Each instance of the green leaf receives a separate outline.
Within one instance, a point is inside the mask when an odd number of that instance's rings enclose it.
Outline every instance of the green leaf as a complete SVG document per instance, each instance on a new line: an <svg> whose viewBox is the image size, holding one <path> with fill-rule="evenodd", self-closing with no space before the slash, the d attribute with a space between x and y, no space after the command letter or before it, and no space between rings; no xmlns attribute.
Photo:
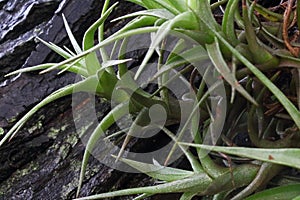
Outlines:
<svg viewBox="0 0 300 200"><path fill-rule="evenodd" d="M205 174L200 173L202 174L196 174L193 176L179 180L166 183L158 185L145 187L133 188L121 190L105 193L89 196L90 197L77 198L77 200L99 199L109 198L119 196L121 196L139 194L147 193L148 194L170 193L181 192L195 192L193 193L204 191L206 187L210 184L212 180Z"/></svg>
<svg viewBox="0 0 300 200"><path fill-rule="evenodd" d="M131 2L135 4L139 5L146 8L144 2L143 4L143 0L127 0L125 1Z"/></svg>
<svg viewBox="0 0 300 200"><path fill-rule="evenodd" d="M147 10L153 9L157 9L162 8L163 10L163 6L158 3L154 1L144 0L140 0L143 2L144 6Z"/></svg>
<svg viewBox="0 0 300 200"><path fill-rule="evenodd" d="M67 95L72 94L74 86L75 85L68 85L58 90L51 94L36 105L19 120L18 121L5 135L1 140L0 142L0 146L2 146L9 138L11 139L18 131L29 119L35 113L40 109L49 103L59 98L63 97Z"/></svg>
<svg viewBox="0 0 300 200"><path fill-rule="evenodd" d="M143 194L138 196L133 199L134 200L144 200L145 198L153 196L153 194L149 194L145 193Z"/></svg>
<svg viewBox="0 0 300 200"><path fill-rule="evenodd" d="M78 71L74 70L79 68L78 67L77 67L82 60L83 59L78 59L80 60L77 60L70 64L64 65L66 66L61 66L60 69L61 67L61 71L57 73L60 74L61 74L65 72L66 71L75 72L76 74L80 74L80 71ZM79 70L83 71L87 72L85 74L85 77L87 77L87 73L88 72L82 69L80 67Z"/></svg>
<svg viewBox="0 0 300 200"><path fill-rule="evenodd" d="M173 146L168 155L165 163L167 163L168 160L172 155L177 147L178 144L181 149L185 149L184 148L179 141L183 138L182 137L189 126L194 120L199 121L199 114L198 110L200 106L205 100L212 91L216 89L222 82L220 81L218 81L208 88L208 90L194 106L193 104L193 108L190 112L190 114L186 120L183 126L178 134L176 134L176 142ZM197 160L187 154L186 155L191 164L193 169L196 172L200 172L204 170ZM196 129L195 124L192 124L193 128L192 130L193 134L194 134L197 128ZM169 133L168 136L171 136L172 139L172 137ZM164 131L167 133L169 132Z"/></svg>
<svg viewBox="0 0 300 200"><path fill-rule="evenodd" d="M122 64L130 61L133 59L125 59L121 60L109 60L105 62L102 63L102 69L107 68L105 67L110 67L112 66Z"/></svg>
<svg viewBox="0 0 300 200"><path fill-rule="evenodd" d="M246 200L275 200L273 199L280 200L295 199L299 199L300 193L300 184L294 184L290 185L286 185L277 187L270 189L265 190L261 192L255 194L245 199Z"/></svg>
<svg viewBox="0 0 300 200"><path fill-rule="evenodd" d="M229 0L226 6L225 12L223 16L222 25L222 30L225 34L229 41L235 46L238 44L238 40L236 36L234 25L235 27L235 24L234 19L236 11L238 11L238 6L239 0Z"/></svg>
<svg viewBox="0 0 300 200"><path fill-rule="evenodd" d="M114 34L116 36L122 34L120 33L125 33L125 32L130 30L134 30L138 28L150 26L153 26L155 23L157 19L156 17L148 16L143 16L136 18L131 21L128 23L120 30Z"/></svg>
<svg viewBox="0 0 300 200"><path fill-rule="evenodd" d="M193 197L197 195L197 193L192 193L194 192L188 193L190 192L186 192L181 196L180 200L192 200Z"/></svg>
<svg viewBox="0 0 300 200"><path fill-rule="evenodd" d="M243 17L245 30L246 38L248 43L249 49L255 61L255 63L261 64L272 61L276 62L277 61L276 57L275 57L269 52L261 45L259 44L254 27L252 26L252 22L251 17L253 13L251 12L254 10L249 9L249 12L247 6L243 6Z"/></svg>
<svg viewBox="0 0 300 200"><path fill-rule="evenodd" d="M256 148L234 147L228 147L214 146L198 144L186 143L181 143L181 144L190 146L203 149L219 152L250 158L259 160L272 163L277 164L288 166L300 169L300 148L282 148L276 149Z"/></svg>
<svg viewBox="0 0 300 200"><path fill-rule="evenodd" d="M167 59L167 62L175 56L179 55L181 51L182 52L185 49L187 45L184 39L179 39L176 43L176 44L171 51Z"/></svg>
<svg viewBox="0 0 300 200"><path fill-rule="evenodd" d="M169 0L169 3L173 5L173 7L175 7L178 11L183 12L188 11L188 7L186 2L183 0Z"/></svg>
<svg viewBox="0 0 300 200"><path fill-rule="evenodd" d="M90 137L88 141L85 149L83 158L81 168L78 186L77 191L77 196L79 195L84 178L85 173L90 155L90 152L92 152L98 140L110 126L123 116L128 113L128 101L127 101L118 105L111 110L101 121L94 130Z"/></svg>
<svg viewBox="0 0 300 200"><path fill-rule="evenodd" d="M105 40L96 45L89 49L75 56L69 58L43 71L43 73L59 68L64 65L74 62L74 61L86 56L101 48L118 40L135 35L141 34L154 32L158 30L158 27L145 27L141 28L137 28L133 30L130 30L122 32L118 32L114 34Z"/></svg>
<svg viewBox="0 0 300 200"><path fill-rule="evenodd" d="M55 63L48 63L39 65L36 66L23 68L12 72L6 75L4 77L14 75L19 73L32 72L30 71L44 70L52 67L57 64ZM74 73L79 74L85 77L88 75L86 70L79 66L74 64L65 64L67 65L60 66L59 69L63 70L68 69L66 70Z"/></svg>
<svg viewBox="0 0 300 200"><path fill-rule="evenodd" d="M178 145L181 150L184 153L192 168L195 173L201 173L204 171L199 161L195 158L193 154L183 146L179 144L178 143L178 138L170 131L166 128L164 127L160 127L160 129L164 131L175 143L177 145ZM166 164L173 153L174 151L171 149L169 154L167 158L166 159L165 164ZM192 120L199 121L199 119L200 118L196 117ZM193 130L198 128L199 127L194 127ZM173 147L174 150L175 146L175 144ZM180 136L181 132L180 134L179 132L179 138ZM193 113L192 114L193 116Z"/></svg>
<svg viewBox="0 0 300 200"><path fill-rule="evenodd" d="M241 165L236 165L238 166L231 168L233 167L227 168L226 172L213 179L212 183L208 186L204 194L214 194L221 193L227 191L231 191L234 189L240 188L250 184L255 177L259 169L259 165L249 164L245 164Z"/></svg>
<svg viewBox="0 0 300 200"><path fill-rule="evenodd" d="M161 19L169 20L175 17L176 16L167 10L163 9L151 9L149 10L144 10L128 14L114 19L112 22L119 20L133 17L142 16L150 16L155 17Z"/></svg>
<svg viewBox="0 0 300 200"><path fill-rule="evenodd" d="M103 24L109 15L116 6L119 3L115 3L95 22L91 25L85 33L83 40L83 50L87 50L94 46L95 37L95 33L99 27L99 26Z"/></svg>
<svg viewBox="0 0 300 200"><path fill-rule="evenodd" d="M273 53L277 56L281 58L280 61L280 62L279 66L282 67L287 67L285 66L294 67L300 69L300 59L292 56L289 51L285 50L278 50Z"/></svg>
<svg viewBox="0 0 300 200"><path fill-rule="evenodd" d="M207 44L206 47L207 47L207 51L211 60L215 66L218 71L222 76L232 87L234 89L241 93L245 98L255 105L259 105L257 103L251 95L240 85L235 76L230 70L222 55L219 45L218 41L215 37L215 42L211 44Z"/></svg>
<svg viewBox="0 0 300 200"><path fill-rule="evenodd" d="M127 159L123 158L120 158L121 161L138 170L146 174L151 177L159 180L168 181L173 181L178 180L189 177L195 174L193 173L195 172L180 169L162 166L145 163Z"/></svg>
<svg viewBox="0 0 300 200"><path fill-rule="evenodd" d="M38 40L48 47L49 48L55 52L60 55L64 58L67 59L73 56L68 52L56 45L50 42L51 43L49 43L38 37L37 36L37 40Z"/></svg>
<svg viewBox="0 0 300 200"><path fill-rule="evenodd" d="M296 197L291 200L300 200L300 195Z"/></svg>
<svg viewBox="0 0 300 200"><path fill-rule="evenodd" d="M195 22L194 13L190 12L184 12L186 13L182 13L171 20L167 21L160 26L152 41L148 51L144 58L142 63L136 73L135 78L136 79L140 76L146 65L156 49L164 38L168 35L172 28L177 26L187 28L186 26L191 26L188 28L193 29L197 29L199 25L190 22ZM188 23L190 25L185 25Z"/></svg>
<svg viewBox="0 0 300 200"><path fill-rule="evenodd" d="M39 103L36 105L19 120L18 121L5 135L0 142L0 146L10 138L11 139L18 131L29 119L31 117L40 109L46 105L54 101L55 100L60 98L71 94L74 92L74 88L76 88L76 91L79 92L85 91L88 92L95 92L94 90L94 86L98 84L98 78L95 76L91 76L79 82L72 84L66 86L54 92L44 99Z"/></svg>
<svg viewBox="0 0 300 200"><path fill-rule="evenodd" d="M50 42L51 43L46 42L43 40L37 37L37 39L49 48L55 52L63 57L63 58L68 59L76 55L72 52L67 48L65 46L66 51L60 47ZM71 68L70 65L62 66L61 65L60 69L66 68L70 68L69 72L70 71L77 73L78 70L79 74L87 74L82 72L85 70L85 63L81 60L79 60L78 65L75 65L79 68L78 69L75 67L74 71L72 66ZM48 68L51 68L52 66L51 67L49 66ZM43 73L42 71L41 73Z"/></svg>
<svg viewBox="0 0 300 200"><path fill-rule="evenodd" d="M56 69L62 69L67 68L71 66L76 66L74 65L80 62L81 59L82 61L82 57L81 57L78 59L73 60L72 58L74 57L69 58L72 59L72 62L68 63L70 62L63 64L57 63L53 64L55 65L49 66L40 72L40 74L42 74L50 71ZM87 73L87 72L84 68L83 70Z"/></svg>
<svg viewBox="0 0 300 200"><path fill-rule="evenodd" d="M179 15L180 13L180 11L176 9L176 7L172 6L174 5L169 2L171 1L165 0L142 0L145 5L146 5L148 10L151 9L163 8L169 11L175 15Z"/></svg>
<svg viewBox="0 0 300 200"><path fill-rule="evenodd" d="M196 13L199 14L198 20L200 18L201 30L209 33L207 34L210 34L211 30L218 31L220 30L220 25L217 23L211 10L210 4L208 0L200 0L198 1L199 5L199 9L201 9ZM211 29L212 28L209 32L207 29L209 27L207 27L208 25ZM202 23L203 22L205 23Z"/></svg>
<svg viewBox="0 0 300 200"><path fill-rule="evenodd" d="M290 115L298 127L299 129L300 127L300 113L298 109L295 106L286 96L283 92L279 89L255 66L246 58L240 53L231 45L229 44L225 38L205 21L204 21L200 18L207 26L210 30L214 32L215 36L230 50L238 60L239 60L257 77L274 95L284 107Z"/></svg>
<svg viewBox="0 0 300 200"><path fill-rule="evenodd" d="M81 53L82 51L81 47L80 47L75 38L70 28L64 15L62 15L64 24L69 38L71 42L73 47L77 54Z"/></svg>
<svg viewBox="0 0 300 200"><path fill-rule="evenodd" d="M205 62L209 61L209 58L207 53L203 47L199 45L194 47L193 47L181 53L175 54L172 55L172 58L167 61L167 63L162 66L153 77L153 79L154 79L160 76L164 73L169 71L170 70L175 68L176 67L181 66L187 64L193 64L197 65L197 63L201 62Z"/></svg>
<svg viewBox="0 0 300 200"><path fill-rule="evenodd" d="M87 50L93 47L94 46L95 34L96 31L105 21L114 8L116 7L117 3L115 3L105 12L103 14L93 25L89 27L89 28L85 33L83 41L83 49L86 50ZM87 55L85 59L87 71L88 71L90 75L92 75L96 73L101 67L97 57L96 52L90 53L92 54ZM102 59L105 60L105 58Z"/></svg>
<svg viewBox="0 0 300 200"><path fill-rule="evenodd" d="M104 23L103 23L99 26L98 31L98 42L100 42L104 40ZM110 0L105 0L105 1L102 8L101 17L102 18L106 13L109 9L107 8L109 8ZM105 48L100 48L100 52L102 59L102 61L107 61L109 59L108 54ZM109 69L105 69L109 72L113 74L114 74L114 70L111 68L107 68ZM113 8L114 4L113 6L110 8Z"/></svg>
<svg viewBox="0 0 300 200"><path fill-rule="evenodd" d="M273 22L282 21L283 19L283 15L275 12L272 12L271 10L264 7L258 4L255 4L255 8L254 8L257 12L263 16L268 20L272 21Z"/></svg>

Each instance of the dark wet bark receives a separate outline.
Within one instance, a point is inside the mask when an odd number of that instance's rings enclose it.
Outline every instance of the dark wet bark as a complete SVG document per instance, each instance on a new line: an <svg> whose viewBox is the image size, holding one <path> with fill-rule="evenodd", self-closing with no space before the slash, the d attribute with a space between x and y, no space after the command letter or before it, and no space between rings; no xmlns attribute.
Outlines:
<svg viewBox="0 0 300 200"><path fill-rule="evenodd" d="M10 122L17 118L27 110L47 95L66 84L73 82L72 75L66 74L59 76L55 75L55 72L47 74L36 76L37 73L30 73L24 74L16 79L9 77L5 78L4 75L22 67L32 66L47 62L56 62L62 59L44 45L36 42L35 37L38 36L46 41L52 42L60 46L65 45L71 49L64 27L61 15L64 14L68 21L76 38L80 42L86 29L99 17L101 10L101 6L104 1L88 0L84 1L66 0L31 0L21 1L13 0L7 1L0 13L1 24L0 35L0 109L0 127L8 127ZM110 18L122 15L122 8L127 12L138 8L127 2L122 2ZM35 10L47 10L43 15L48 15L48 17L40 17L40 12ZM108 33L114 31L117 27L111 24ZM19 17L15 16L17 12L21 15ZM23 31L19 31L20 27L23 27ZM20 10L26 10L26 12L20 12ZM122 25L118 23L118 28ZM45 9L41 8L44 4ZM6 22L9 26L5 26Z"/></svg>

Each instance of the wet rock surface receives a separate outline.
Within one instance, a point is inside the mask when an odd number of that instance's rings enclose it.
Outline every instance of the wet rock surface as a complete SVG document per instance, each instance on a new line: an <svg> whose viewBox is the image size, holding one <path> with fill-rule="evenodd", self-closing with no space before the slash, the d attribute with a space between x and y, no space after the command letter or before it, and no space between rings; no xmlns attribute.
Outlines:
<svg viewBox="0 0 300 200"><path fill-rule="evenodd" d="M35 46L34 38L40 34L47 29L46 25L53 16L59 5L60 1L58 0L38 0L40 1L32 0L20 1L14 0L16 1L2 1L2 8L0 12L1 25L0 26L0 50L1 78L2 86L4 80L3 75L18 68L24 64L24 62L33 50L34 50Z"/></svg>
<svg viewBox="0 0 300 200"><path fill-rule="evenodd" d="M33 29L38 25L42 23L51 19L61 0L40 0L38 1L34 0L20 1L14 0L16 1L9 1L4 5L2 7L0 14L2 20L0 36L0 44L8 40L12 40L18 37L22 34Z"/></svg>
<svg viewBox="0 0 300 200"><path fill-rule="evenodd" d="M44 45L36 42L35 37L37 36L47 41L52 42L60 46L64 45L71 48L64 27L61 14L65 15L73 32L78 41L81 41L85 30L99 17L102 1L89 0L85 1L65 0L55 1L45 0L38 1L27 1L3 1L3 9L0 15L4 22L0 31L0 108L0 127L5 128L9 126L9 122L13 121L44 97L59 88L74 81L74 76L66 73L58 77L55 72L47 74L36 76L37 73L29 73L14 77L4 77L4 75L22 67L26 67L48 62L56 62L62 59ZM121 7L128 8L123 10L128 12L137 8L127 2L122 4L114 15L121 15ZM48 10L41 15L46 15L49 17L38 17L42 13L34 10L44 10ZM23 10L18 18L13 11L19 12L19 10ZM24 28L25 32L18 30L20 26ZM10 23L9 28L4 25L5 23ZM30 7L29 11L25 12L26 8ZM30 23L30 27L25 25ZM8 10L14 13L10 13L6 10ZM23 8L19 7L23 4ZM40 8L43 6L47 8Z"/></svg>

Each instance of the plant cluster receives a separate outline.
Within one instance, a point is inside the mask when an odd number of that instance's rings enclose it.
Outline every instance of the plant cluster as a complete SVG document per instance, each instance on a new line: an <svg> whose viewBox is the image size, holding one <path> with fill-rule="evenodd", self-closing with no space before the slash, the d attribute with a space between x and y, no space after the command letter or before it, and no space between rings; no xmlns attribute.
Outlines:
<svg viewBox="0 0 300 200"><path fill-rule="evenodd" d="M118 120L129 113L135 118L126 132L126 137L117 159L144 173L163 182L154 186L127 189L105 193L78 199L96 199L141 194L134 199L142 199L160 193L182 193L181 200L187 200L197 196L209 196L213 199L300 199L300 178L287 178L280 173L290 168L300 169L300 89L299 84L300 72L299 45L297 41L298 31L291 31L300 26L300 3L294 0L288 0L277 6L269 9L263 7L254 1L246 0L223 0L212 3L208 0L127 0L145 8L145 10L130 14L117 19L134 18L120 30L107 38L104 37L104 23L117 4L109 6L109 0L105 0L101 17L86 31L81 47L76 41L65 19L66 29L75 52L41 40L47 46L65 58L63 62L43 64L19 70L8 75L36 70L48 71L58 69L62 72L69 71L81 75L82 80L58 90L39 103L12 127L1 140L0 145L14 136L29 118L40 108L57 99L71 94L75 91L94 92L100 97L110 101L114 101L116 105L97 126L89 138L82 163L77 195L79 195L89 157L99 138ZM148 163L122 158L122 153L128 141L139 125L145 125L150 121L149 114L153 105L158 105L166 111L166 125L158 127L169 136L175 144L168 154L165 164L177 148L181 150L191 165L191 170L186 170ZM195 93L195 101L188 117L176 135L167 126L178 124L182 116L178 111L186 100L174 98L166 86L180 75L188 76L190 89ZM151 43L135 74L130 73L128 66L127 44L130 37L151 32ZM149 93L136 82L149 65L150 60L153 56L157 57L155 74L148 79L157 80L157 90ZM213 113L209 106L213 104L210 95L219 93L217 90L220 85L224 86L225 93L228 98L222 99L217 95L216 108ZM165 52L163 48L169 35L175 35L178 39L170 52ZM244 146L234 139L243 131L251 142ZM219 112L218 104L221 100L226 102L227 109ZM193 142L182 141L183 134L192 134ZM216 19L215 12L219 8L222 12L221 21ZM207 77L214 77L217 81L212 84L207 84ZM220 112L224 117L224 123L218 126ZM110 53L104 48L111 44L115 44ZM209 134L209 143L204 142ZM220 136L213 135L220 130ZM272 182L276 176L278 182ZM117 54L117 60L112 56ZM190 152L195 147L195 153ZM169 73L175 70L176 74ZM194 43L189 45L191 39ZM117 89L117 94L112 93Z"/></svg>

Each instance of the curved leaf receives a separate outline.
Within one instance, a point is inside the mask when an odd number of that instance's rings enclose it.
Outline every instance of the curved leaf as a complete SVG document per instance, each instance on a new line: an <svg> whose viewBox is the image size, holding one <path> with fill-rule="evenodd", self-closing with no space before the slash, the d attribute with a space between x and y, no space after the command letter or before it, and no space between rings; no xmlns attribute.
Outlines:
<svg viewBox="0 0 300 200"><path fill-rule="evenodd" d="M273 199L280 200L284 200L296 198L298 197L299 200L300 192L300 184L294 184L292 185L287 185L281 186L266 190L263 191L255 194L245 199L246 200L275 200Z"/></svg>
<svg viewBox="0 0 300 200"><path fill-rule="evenodd" d="M140 76L146 65L156 49L164 38L168 35L172 28L176 27L177 26L182 27L189 29L196 29L199 27L198 26L195 22L195 17L193 12L184 12L186 13L182 13L171 20L167 21L160 26L153 39L145 57L142 62L136 73L135 78L136 79ZM189 28L187 27L185 26L189 26ZM190 23L193 22L195 23ZM186 24L188 23L189 25Z"/></svg>
<svg viewBox="0 0 300 200"><path fill-rule="evenodd" d="M64 15L61 16L63 16L63 20L65 27L66 30L69 38L73 47L77 54L81 53L82 51L82 50L75 38L70 28Z"/></svg>
<svg viewBox="0 0 300 200"><path fill-rule="evenodd" d="M202 174L196 174L193 176L179 180L166 183L158 185L145 187L135 188L133 188L121 190L105 193L95 195L87 197L78 198L77 200L83 200L100 199L109 198L119 196L121 196L139 194L147 193L148 194L168 193L177 192L199 192L203 191L207 187L210 182L211 184L211 179L205 174L200 173Z"/></svg>
<svg viewBox="0 0 300 200"><path fill-rule="evenodd" d="M206 45L208 54L211 59L211 60L216 68L222 76L232 87L234 89L241 93L245 98L255 105L258 105L254 98L240 85L235 76L230 70L225 60L224 59L219 46L218 40L215 37L215 42Z"/></svg>
<svg viewBox="0 0 300 200"><path fill-rule="evenodd" d="M110 126L127 113L128 107L128 101L122 103L118 105L107 114L101 121L94 130L90 137L88 141L85 149L83 158L81 168L78 186L77 191L77 195L75 196L79 196L79 195L84 178L85 173L90 155L90 152L92 152L98 140Z"/></svg>
<svg viewBox="0 0 300 200"><path fill-rule="evenodd" d="M140 171L146 174L151 177L159 180L168 181L173 181L178 180L189 177L194 175L194 172L180 169L168 167L157 165L140 162L123 158L119 158L119 160Z"/></svg>
<svg viewBox="0 0 300 200"><path fill-rule="evenodd" d="M1 140L0 142L0 146L2 146L4 142L5 142L10 138L14 137L14 136L18 131L29 119L35 113L40 109L49 103L50 103L55 100L70 94L73 92L74 84L73 85L69 85L58 90L48 96L35 106L16 123L5 135Z"/></svg>
<svg viewBox="0 0 300 200"><path fill-rule="evenodd" d="M181 144L203 149L235 155L259 160L272 163L288 166L300 169L300 148L283 148L275 149L257 148L235 147L228 147L214 146L198 144L186 143L181 143Z"/></svg>
<svg viewBox="0 0 300 200"><path fill-rule="evenodd" d="M274 84L255 66L246 58L239 52L230 44L227 41L220 33L215 30L215 28L205 21L203 19L199 18L202 22L206 24L207 26L215 35L232 53L235 57L239 60L257 77L274 95L284 107L290 115L298 127L299 129L300 127L300 113L298 109L295 106L286 96L278 87Z"/></svg>
<svg viewBox="0 0 300 200"><path fill-rule="evenodd" d="M144 10L128 14L114 19L112 22L117 21L123 19L134 17L143 16L149 16L156 17L160 19L170 20L171 19L175 17L176 16L167 10L163 9L151 9L149 10Z"/></svg>

